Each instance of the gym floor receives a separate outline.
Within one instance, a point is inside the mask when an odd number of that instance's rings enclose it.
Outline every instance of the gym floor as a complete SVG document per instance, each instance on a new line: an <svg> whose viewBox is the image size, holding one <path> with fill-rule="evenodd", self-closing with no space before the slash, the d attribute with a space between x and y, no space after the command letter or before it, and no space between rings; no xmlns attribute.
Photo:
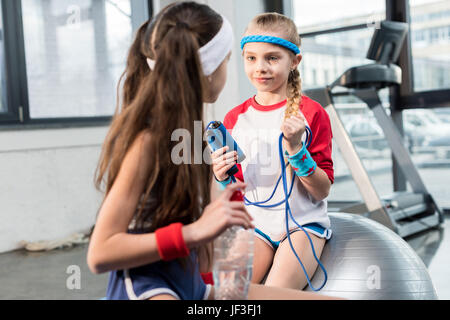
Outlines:
<svg viewBox="0 0 450 320"><path fill-rule="evenodd" d="M0 254L0 300L33 300L37 299L52 300L94 300L104 297L109 274L93 275L88 268L86 262L87 244L67 249L60 249L47 252L29 252L22 250ZM440 228L423 232L405 239L423 260L429 271L438 295L440 299L450 299L450 280L448 269L450 262L450 215L446 215L445 221ZM73 270L79 271L80 287L73 288L71 279L75 274Z"/></svg>

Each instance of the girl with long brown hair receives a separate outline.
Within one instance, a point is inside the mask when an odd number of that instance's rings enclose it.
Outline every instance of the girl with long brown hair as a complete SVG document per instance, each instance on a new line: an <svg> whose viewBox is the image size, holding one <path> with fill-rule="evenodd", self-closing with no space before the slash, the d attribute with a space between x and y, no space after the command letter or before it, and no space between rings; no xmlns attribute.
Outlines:
<svg viewBox="0 0 450 320"><path fill-rule="evenodd" d="M191 154L195 154L194 145L187 153L188 162L177 165L171 156L177 142L171 140L172 133L178 129L184 129L193 135L195 122L203 122L203 104L216 101L225 84L227 63L229 59L233 42L231 26L227 20L207 6L192 2L180 2L164 8L159 15L139 29L129 54L121 105L116 111L101 154L97 174L97 187L105 186L105 195L91 238L87 259L90 269L95 273L110 272L107 294L107 299L199 299L214 297L213 288L204 284L199 272L199 256L209 256L207 245L229 227L234 226L253 228L251 218L242 202L229 201L234 192L247 186L243 182L228 186L216 199L211 199L212 173L210 165L205 163L194 164ZM281 299L322 298L311 294L298 295L296 291L288 291L251 285L248 298L263 299ZM202 150L207 147L203 141Z"/></svg>

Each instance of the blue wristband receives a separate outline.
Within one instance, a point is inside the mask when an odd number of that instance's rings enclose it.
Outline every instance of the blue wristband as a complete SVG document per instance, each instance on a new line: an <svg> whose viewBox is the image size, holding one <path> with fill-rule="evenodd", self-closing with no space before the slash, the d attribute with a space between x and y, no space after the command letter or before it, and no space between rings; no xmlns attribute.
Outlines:
<svg viewBox="0 0 450 320"><path fill-rule="evenodd" d="M227 185L232 183L232 181L231 177L228 177L226 180L222 181L218 181L216 177L215 178L215 174L214 176L216 181L220 186L221 190L224 190L225 189Z"/></svg>
<svg viewBox="0 0 450 320"><path fill-rule="evenodd" d="M314 173L317 168L317 164L313 159L307 149L304 143L302 149L296 154L290 157L287 151L285 151L285 154L296 175L300 177L306 177L310 176Z"/></svg>

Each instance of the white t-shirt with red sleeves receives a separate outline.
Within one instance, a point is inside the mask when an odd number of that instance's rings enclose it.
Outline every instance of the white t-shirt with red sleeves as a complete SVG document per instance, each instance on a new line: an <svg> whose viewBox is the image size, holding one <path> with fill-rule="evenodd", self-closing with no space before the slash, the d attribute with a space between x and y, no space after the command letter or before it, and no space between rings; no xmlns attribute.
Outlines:
<svg viewBox="0 0 450 320"><path fill-rule="evenodd" d="M271 196L281 173L281 164L279 154L279 138L286 108L286 100L275 105L265 106L259 105L253 97L226 114L224 121L224 125L233 137L246 156L245 160L238 164L239 172L234 176L238 179L247 183L245 197L252 202L266 201ZM306 96L302 96L300 110L312 132L312 140L308 150L319 167L326 172L331 182L334 182L333 162L331 157L332 143L332 134L330 121L327 113L320 104ZM330 222L327 212L327 200L315 201L296 176L293 189L289 202L292 214L298 224L318 223L325 228L330 228ZM247 207L247 211L252 215L256 227L267 235L274 241L279 241L286 235L285 203L273 208L263 208L251 205ZM281 181L272 199L264 205L277 203L286 199ZM289 216L289 230L298 228ZM287 184L289 190L292 180L288 179ZM306 133L302 139L305 140Z"/></svg>

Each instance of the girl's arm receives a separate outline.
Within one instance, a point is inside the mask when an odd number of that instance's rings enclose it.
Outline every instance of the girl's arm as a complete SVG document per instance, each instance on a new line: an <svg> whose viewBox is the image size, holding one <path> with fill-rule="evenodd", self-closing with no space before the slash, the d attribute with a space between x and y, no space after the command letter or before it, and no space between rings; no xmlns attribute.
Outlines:
<svg viewBox="0 0 450 320"><path fill-rule="evenodd" d="M125 157L117 177L100 210L94 231L91 238L87 258L87 262L91 271L97 274L114 270L126 269L140 266L161 260L158 251L155 233L141 234L127 234L129 224L132 219L145 186L147 174L152 167L149 148L150 144L150 134L143 133L138 136ZM196 240L186 225L182 230L185 242L190 249L196 245Z"/></svg>
<svg viewBox="0 0 450 320"><path fill-rule="evenodd" d="M320 294L314 292L310 292L288 288L274 287L264 285L254 284L250 284L249 289L248 296L248 300L345 300L342 298L328 296Z"/></svg>
<svg viewBox="0 0 450 320"><path fill-rule="evenodd" d="M207 255L204 251L199 251L199 269L201 273L208 273L212 271L212 266L213 260L212 262L213 254L213 249L212 242L211 244L207 246L207 247L209 251L209 259ZM214 177L212 178L211 187L211 202L212 202L216 201L219 197L221 193L218 187Z"/></svg>
<svg viewBox="0 0 450 320"><path fill-rule="evenodd" d="M315 201L319 202L328 197L331 187L331 182L327 174L321 168L317 166L315 172L311 175L307 177L297 177L311 196L312 196ZM287 143L285 147L287 152L291 155L293 155L300 151L302 146L292 148Z"/></svg>
<svg viewBox="0 0 450 320"><path fill-rule="evenodd" d="M290 118L286 119L281 128L284 135L283 144L286 150L291 156L297 154L302 149L303 145L301 138L306 130L304 117L296 114ZM307 177L297 177L314 200L318 202L323 200L328 197L332 183L326 172L318 165L314 173ZM318 132L327 139L331 139L331 125L325 125L319 128ZM326 123L328 118L325 119L319 118L318 122ZM320 152L316 148L315 153ZM332 148L327 145L326 148ZM316 141L319 137L315 137ZM323 115L327 115L324 112Z"/></svg>
<svg viewBox="0 0 450 320"><path fill-rule="evenodd" d="M305 188L308 192L313 198L317 202L321 201L328 197L331 187L331 182L329 179L327 174L318 166L316 170L311 176L307 177L298 177Z"/></svg>
<svg viewBox="0 0 450 320"><path fill-rule="evenodd" d="M249 286L248 296L248 300L345 300L345 299L336 297L328 296L312 292L307 292L305 291L286 288L266 286L267 285L253 284L251 283ZM215 295L214 287L212 287L209 295L207 300L214 300L214 293Z"/></svg>
<svg viewBox="0 0 450 320"><path fill-rule="evenodd" d="M141 134L133 144L125 157L117 177L101 208L91 239L88 251L87 262L91 271L97 274L115 270L134 268L161 260L158 250L155 233L141 234L127 234L129 224L132 219L145 186L147 173L153 166L149 157L152 153L150 149L150 134ZM182 228L182 233L186 245L190 249L211 241L229 227L235 225L239 225L245 228L253 228L252 219L246 210L244 204L230 201L232 194L239 188L245 188L246 184L240 183L227 186L216 200L207 206L199 220Z"/></svg>

